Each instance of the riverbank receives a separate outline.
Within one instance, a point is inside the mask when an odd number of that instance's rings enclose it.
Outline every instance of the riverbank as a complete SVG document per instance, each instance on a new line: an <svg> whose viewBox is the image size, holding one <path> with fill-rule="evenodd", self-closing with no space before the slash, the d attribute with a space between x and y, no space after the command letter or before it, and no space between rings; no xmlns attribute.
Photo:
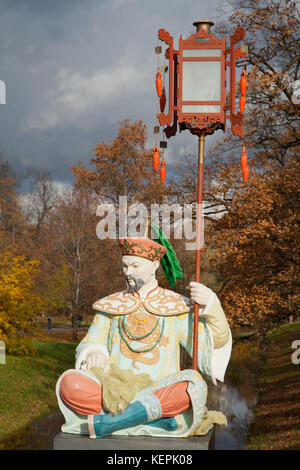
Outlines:
<svg viewBox="0 0 300 470"><path fill-rule="evenodd" d="M299 394L300 386L300 364L297 365L292 363L292 355L295 351L291 346L294 340L300 340L300 322L285 324L270 334L267 339L265 356L266 358L258 374L257 380L258 392L258 401L255 411L255 417L249 428L247 449L252 450L293 450L300 449L300 398Z"/></svg>
<svg viewBox="0 0 300 470"><path fill-rule="evenodd" d="M57 409L57 404L55 392L55 385L58 378L64 370L74 367L74 361L75 343L60 341L47 340L32 340L36 349L36 354L29 357L20 357L7 354L6 364L0 365L0 402L5 405L1 407L0 416L1 423L0 432L0 449L12 449L18 447L18 442L22 443L24 439L24 433L27 427L38 418L47 415Z"/></svg>

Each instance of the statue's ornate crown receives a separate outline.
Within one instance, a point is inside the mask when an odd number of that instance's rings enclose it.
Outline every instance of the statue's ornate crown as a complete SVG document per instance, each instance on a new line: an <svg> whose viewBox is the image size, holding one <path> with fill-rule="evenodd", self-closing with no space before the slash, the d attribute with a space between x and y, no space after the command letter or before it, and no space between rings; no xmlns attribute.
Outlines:
<svg viewBox="0 0 300 470"><path fill-rule="evenodd" d="M152 261L160 261L165 254L167 250L165 247L148 238L123 238L118 240L122 251L122 255L131 255L140 257L148 259Z"/></svg>

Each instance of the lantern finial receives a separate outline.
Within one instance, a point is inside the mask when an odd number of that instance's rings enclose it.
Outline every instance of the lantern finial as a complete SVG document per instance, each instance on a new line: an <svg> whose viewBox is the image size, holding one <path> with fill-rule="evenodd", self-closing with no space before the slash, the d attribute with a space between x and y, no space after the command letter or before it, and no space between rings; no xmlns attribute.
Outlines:
<svg viewBox="0 0 300 470"><path fill-rule="evenodd" d="M197 20L192 24L196 27L197 31L197 33L202 29L206 31L209 35L210 33L211 26L215 25L214 24L214 22L209 19L205 18L202 18Z"/></svg>

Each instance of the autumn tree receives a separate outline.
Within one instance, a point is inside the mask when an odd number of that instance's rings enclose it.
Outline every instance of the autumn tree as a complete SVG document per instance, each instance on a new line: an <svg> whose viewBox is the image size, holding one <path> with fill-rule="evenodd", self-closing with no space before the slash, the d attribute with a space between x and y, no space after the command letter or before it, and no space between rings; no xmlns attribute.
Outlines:
<svg viewBox="0 0 300 470"><path fill-rule="evenodd" d="M299 201L299 189L294 173L299 174L299 160L293 160L278 172L280 167L271 165L263 173L257 172L251 176L249 183L240 192L236 192L226 214L212 223L209 232L210 246L212 250L209 257L212 263L217 263L220 274L219 294L231 323L236 326L251 326L263 334L269 329L286 321L288 314L297 314L297 303L299 299L299 252L298 248L299 230L299 216L297 212ZM226 170L234 176L235 168L232 166Z"/></svg>
<svg viewBox="0 0 300 470"><path fill-rule="evenodd" d="M56 207L52 212L49 221L49 228L55 241L54 251L57 266L61 265L65 266L64 275L67 293L67 300L70 305L70 311L73 315L74 323L74 340L77 336L77 319L79 314L85 312L91 312L91 305L99 298L109 294L118 280L116 276L111 275L110 270L113 269L116 275L116 255L104 241L97 239L96 230L98 220L96 216L97 198L82 189L63 193L58 199ZM55 258L52 253L52 260Z"/></svg>
<svg viewBox="0 0 300 470"><path fill-rule="evenodd" d="M147 149L147 130L142 121L131 122L127 119L119 124L118 136L108 142L103 142L94 149L94 157L90 160L88 168L81 164L72 168L75 179L75 188L87 191L97 200L97 204L104 203L109 203L113 206L116 216L116 238L119 236L119 207L120 197L125 197L128 210L136 204L142 203L146 207L148 216L151 212L150 207L153 203L161 204L169 194L169 186L161 184L159 176L153 172L152 155L154 149ZM117 282L118 289L123 286L121 283L120 256L116 239L97 240L105 262L109 259L108 252L117 260L113 263L108 263L105 271L111 284L109 292L112 292L113 283ZM120 213L120 219L128 215ZM138 219L138 212L134 212Z"/></svg>
<svg viewBox="0 0 300 470"><path fill-rule="evenodd" d="M160 202L167 193L167 187L161 184L158 176L154 174L152 163L152 149L146 149L147 137L147 130L145 124L141 121L137 121L132 123L127 119L120 123L117 137L108 143L103 142L94 149L94 157L90 161L90 168L86 168L84 165L74 166L71 168L76 179L74 184L78 188L84 186L105 200L110 202L116 207L118 207L120 196L126 196L129 204L139 202L147 203L152 202Z"/></svg>
<svg viewBox="0 0 300 470"><path fill-rule="evenodd" d="M24 256L19 255L11 251L0 252L0 339L5 342L7 351L11 353L24 354L30 354L33 350L32 345L28 337L27 333L31 333L34 324L33 322L42 307L42 300L35 290L35 280L38 269L39 261L34 259L29 260Z"/></svg>
<svg viewBox="0 0 300 470"><path fill-rule="evenodd" d="M28 169L25 174L27 181L28 192L21 192L19 186L16 185L14 196L15 207L21 212L23 224L18 238L15 237L14 249L21 255L29 259L39 259L39 269L35 278L35 282L36 288L43 300L40 313L42 316L50 314L53 315L61 310L67 309L70 305L66 295L68 279L66 267L55 251L56 242L55 238L55 234L51 232L51 228L49 222L49 216L51 212L55 207L56 199L58 195L53 183L50 173L46 170L40 170Z"/></svg>
<svg viewBox="0 0 300 470"><path fill-rule="evenodd" d="M34 230L34 236L37 236L43 224L47 222L47 218L53 208L55 207L57 195L51 175L48 170L31 170L31 176L32 178L30 186L30 190L27 195L25 212L30 224Z"/></svg>
<svg viewBox="0 0 300 470"><path fill-rule="evenodd" d="M250 324L262 332L286 319L288 313L295 313L297 297L299 293L299 254L297 247L299 193L296 182L299 177L299 163L298 159L300 140L299 128L300 120L300 110L298 101L295 96L295 85L299 75L300 58L299 51L299 14L294 1L241 1L231 2L235 9L230 19L232 25L245 28L248 51L247 63L249 80L247 96L246 133L245 141L249 150L251 177L246 188L236 176L240 172L232 157L226 164L220 153L221 148L216 147L209 173L210 178L207 193L210 202L221 203L226 215L214 224L215 236L222 260L221 265L224 278L222 293L234 324ZM234 149L238 140L229 136L221 145L223 149Z"/></svg>
<svg viewBox="0 0 300 470"><path fill-rule="evenodd" d="M239 67L246 67L248 78L246 116L244 131L248 154L256 166L263 166L267 160L277 161L282 167L292 157L295 149L299 148L300 141L299 130L300 113L298 92L299 94L299 76L300 56L299 52L300 32L300 20L296 2L291 0L234 0L222 3L221 10L224 14L229 10L231 14L228 21L216 25L216 30L219 34L230 33L237 27L241 27L246 30L245 43L248 48L247 60L240 60ZM220 141L222 148L222 153L231 152L240 147L239 137L233 138L229 128L225 140Z"/></svg>
<svg viewBox="0 0 300 470"><path fill-rule="evenodd" d="M22 245L22 237L24 229L26 225L26 220L24 216L18 195L18 190L25 175L21 173L17 174L8 161L0 157L0 224L1 236L0 243L3 249L12 245L16 248L21 243Z"/></svg>
<svg viewBox="0 0 300 470"><path fill-rule="evenodd" d="M206 205L206 214L210 221L205 224L207 245L202 257L217 268L217 289L231 323L237 326L251 326L263 334L269 328L285 320L288 314L294 312L299 289L299 254L296 243L298 230L297 209L299 202L299 194L296 183L299 178L299 107L294 92L294 82L299 76L299 18L294 1L239 1L228 2L233 10L229 25L225 24L223 30L219 25L219 32L229 32L237 26L245 27L248 49L247 68L248 80L245 136L250 170L250 177L246 186L242 181L239 160L242 141L228 130L224 138L208 151L205 160L205 175L204 198ZM196 201L195 187L196 163L195 158L190 157L185 160L177 183L178 195L190 201Z"/></svg>

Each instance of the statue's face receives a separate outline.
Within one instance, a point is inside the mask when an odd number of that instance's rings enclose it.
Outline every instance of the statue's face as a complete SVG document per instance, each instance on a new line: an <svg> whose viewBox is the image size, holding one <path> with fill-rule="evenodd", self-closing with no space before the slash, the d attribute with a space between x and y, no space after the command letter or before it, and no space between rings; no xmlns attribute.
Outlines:
<svg viewBox="0 0 300 470"><path fill-rule="evenodd" d="M152 261L136 256L128 255L124 255L122 258L123 271L130 286L131 287L137 287L137 289L149 283L155 279L155 272L159 265L159 261ZM129 277L135 277L135 281Z"/></svg>

